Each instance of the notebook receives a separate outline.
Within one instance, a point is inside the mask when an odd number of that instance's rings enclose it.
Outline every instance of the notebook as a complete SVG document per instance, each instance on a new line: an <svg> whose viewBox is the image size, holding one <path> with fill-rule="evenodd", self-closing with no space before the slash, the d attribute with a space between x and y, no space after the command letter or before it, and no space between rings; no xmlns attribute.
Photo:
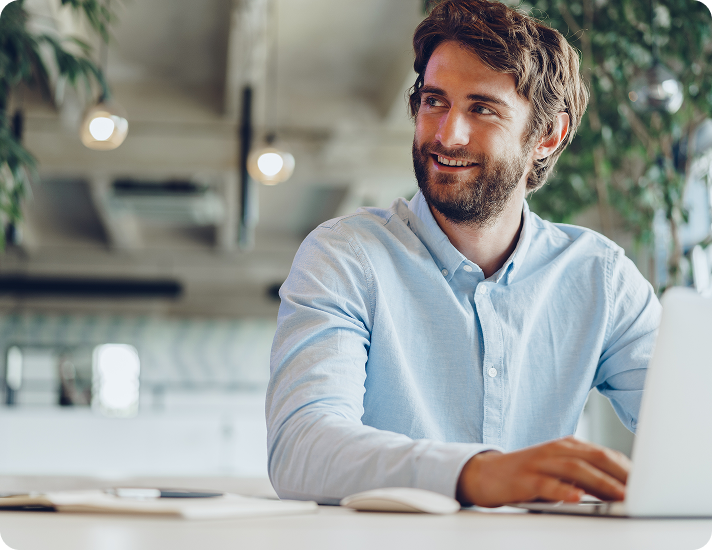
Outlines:
<svg viewBox="0 0 712 550"><path fill-rule="evenodd" d="M226 493L210 498L127 498L118 496L110 491L94 490L66 491L4 496L0 498L0 510L53 510L61 512L130 514L174 516L186 519L219 519L285 515L315 512L318 507L314 501L298 501L276 500Z"/></svg>
<svg viewBox="0 0 712 550"><path fill-rule="evenodd" d="M712 298L702 297L693 290L684 288L671 288L662 297L663 313L654 352L647 376L624 502L540 503L520 503L515 506L538 512L629 517L712 517Z"/></svg>

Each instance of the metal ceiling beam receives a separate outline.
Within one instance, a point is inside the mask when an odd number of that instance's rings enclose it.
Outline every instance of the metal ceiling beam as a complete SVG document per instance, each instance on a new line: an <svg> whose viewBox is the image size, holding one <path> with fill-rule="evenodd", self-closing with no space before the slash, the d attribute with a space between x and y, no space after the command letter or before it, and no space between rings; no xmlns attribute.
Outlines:
<svg viewBox="0 0 712 550"><path fill-rule="evenodd" d="M269 47L269 27L270 21L269 0L233 0L228 48L225 99L225 113L227 118L240 123L237 173L238 175L240 205L237 237L240 250L251 250L254 245L255 210L257 197L255 186L247 172L247 156L252 145L253 128L260 123L258 114L264 113L263 105ZM224 234L221 238L226 244L229 240Z"/></svg>
<svg viewBox="0 0 712 550"><path fill-rule="evenodd" d="M227 63L225 83L225 103L224 108L226 118L237 122L241 112L241 103L242 91L245 86L250 86L255 90L263 91L265 81L269 46L268 32L269 18L269 0L233 0L228 45ZM264 95L257 92L256 96Z"/></svg>

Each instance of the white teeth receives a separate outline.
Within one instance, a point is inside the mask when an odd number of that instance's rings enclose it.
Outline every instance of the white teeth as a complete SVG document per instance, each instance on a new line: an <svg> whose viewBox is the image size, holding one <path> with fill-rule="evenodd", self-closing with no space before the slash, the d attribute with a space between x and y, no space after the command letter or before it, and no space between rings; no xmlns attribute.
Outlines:
<svg viewBox="0 0 712 550"><path fill-rule="evenodd" d="M473 164L465 161L457 160L451 160L441 156L437 157L439 163L444 165L461 167L459 166L469 166Z"/></svg>

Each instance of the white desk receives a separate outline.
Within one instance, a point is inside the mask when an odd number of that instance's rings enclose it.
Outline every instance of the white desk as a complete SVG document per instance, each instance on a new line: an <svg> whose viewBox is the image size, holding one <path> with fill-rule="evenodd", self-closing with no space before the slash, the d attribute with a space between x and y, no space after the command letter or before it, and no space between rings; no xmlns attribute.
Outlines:
<svg viewBox="0 0 712 550"><path fill-rule="evenodd" d="M253 519L190 521L168 518L149 518L133 516L83 515L34 512L0 512L0 532L6 544L16 550L220 550L227 549L332 550L339 549L378 550L463 548L520 550L697 550L709 540L712 533L712 520L632 520L568 517L531 514L483 513L467 509L453 516L364 513L334 507L320 507L317 514ZM106 481L74 478L18 478L0 477L0 491L94 488L114 485L157 486L215 489L254 495L273 495L268 480L226 478L161 478Z"/></svg>

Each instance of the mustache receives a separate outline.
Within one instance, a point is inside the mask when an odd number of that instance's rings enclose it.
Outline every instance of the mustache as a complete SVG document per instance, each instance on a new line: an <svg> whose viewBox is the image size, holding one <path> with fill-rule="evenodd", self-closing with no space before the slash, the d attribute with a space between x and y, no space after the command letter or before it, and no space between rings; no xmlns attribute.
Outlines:
<svg viewBox="0 0 712 550"><path fill-rule="evenodd" d="M420 146L420 151L422 156L434 155L438 155L457 160L462 160L482 165L486 165L488 159L486 155L482 153L471 153L465 148L447 148L436 142L429 142Z"/></svg>

